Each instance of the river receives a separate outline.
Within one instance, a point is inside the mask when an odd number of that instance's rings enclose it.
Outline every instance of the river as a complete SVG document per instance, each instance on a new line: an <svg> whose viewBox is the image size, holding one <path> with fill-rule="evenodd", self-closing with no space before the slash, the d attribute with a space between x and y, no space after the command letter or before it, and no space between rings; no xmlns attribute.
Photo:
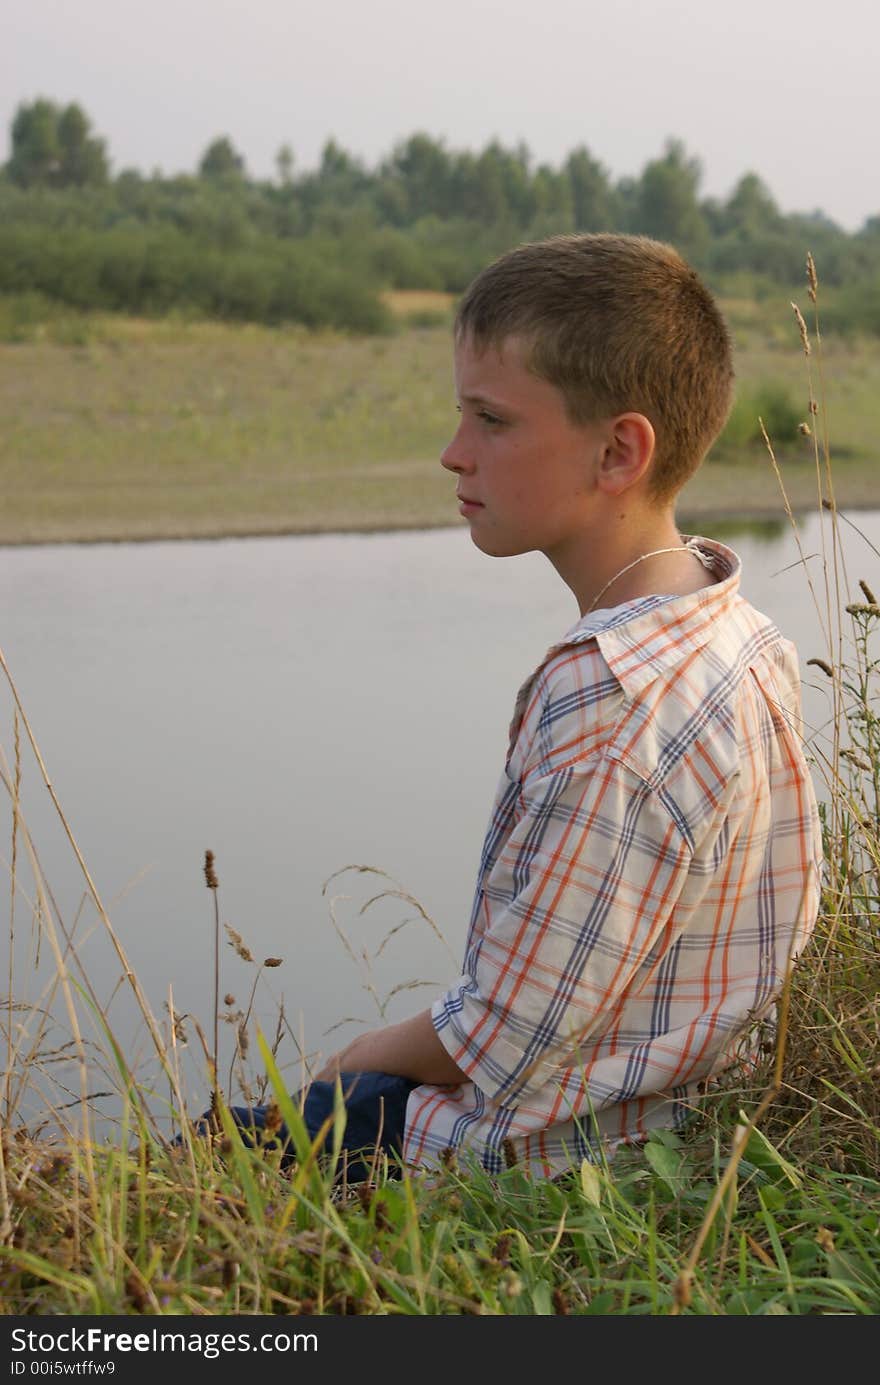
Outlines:
<svg viewBox="0 0 880 1385"><path fill-rule="evenodd" d="M461 528L425 532L219 541L0 549L1 643L59 801L130 962L160 1022L167 1025L166 1002L199 1021L210 1043L213 1007L214 902L202 875L205 849L215 852L221 923L232 925L256 960L283 959L259 978L252 1013L274 1035L280 1004L285 1008L278 1062L295 1075L298 1049L331 1051L363 1025L412 1013L457 974L484 827L502 760L514 697L521 680L577 615L573 599L541 556L487 560ZM150 1072L150 1045L136 1007L30 752L21 757L23 812L57 905L113 1029L131 1060ZM796 642L801 653L807 723L820 756L829 731L826 676L805 660L829 655L794 536L786 523L723 536L744 558L744 593ZM19 836L14 958L16 998L40 1007L54 966L45 936L37 965L31 872ZM861 576L880 588L880 510L841 516L840 531L853 593ZM246 1010L257 968L238 955L223 932L220 990L234 997L225 1013ZM817 516L801 522L800 546L823 610L823 542L830 561L831 529L826 515L824 539ZM188 1020L185 1079L196 1105L206 1089L200 1045ZM0 744L14 766L12 702L5 687L0 695ZM228 1070L234 1025L223 1024L222 1053ZM40 1046L64 1043L63 1017ZM4 804L0 842L11 843L11 814ZM17 1035L37 1021L23 1009L15 1020ZM64 1069L45 1065L44 1086ZM97 1049L107 1045L86 1017Z"/></svg>

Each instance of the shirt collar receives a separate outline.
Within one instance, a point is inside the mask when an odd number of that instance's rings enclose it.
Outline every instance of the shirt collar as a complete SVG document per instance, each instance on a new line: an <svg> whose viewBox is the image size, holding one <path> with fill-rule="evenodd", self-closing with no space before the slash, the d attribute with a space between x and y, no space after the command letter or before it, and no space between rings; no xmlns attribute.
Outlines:
<svg viewBox="0 0 880 1385"><path fill-rule="evenodd" d="M634 600L615 607L586 613L548 652L541 666L559 651L594 639L613 674L628 691L637 692L647 686L659 672L668 670L707 642L717 621L729 611L738 594L742 564L736 552L720 542L697 536L681 535L683 541L698 548L717 579L710 585L683 596L654 595Z"/></svg>

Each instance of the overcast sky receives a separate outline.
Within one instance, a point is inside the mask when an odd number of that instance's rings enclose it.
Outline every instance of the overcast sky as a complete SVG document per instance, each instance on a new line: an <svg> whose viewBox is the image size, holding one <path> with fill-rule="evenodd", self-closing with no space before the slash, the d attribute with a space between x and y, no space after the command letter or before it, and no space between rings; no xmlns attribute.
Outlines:
<svg viewBox="0 0 880 1385"><path fill-rule="evenodd" d="M457 148L478 149L494 136L510 146L524 139L537 159L558 164L575 145L584 142L615 178L637 174L669 136L679 136L704 165L703 193L724 196L747 169L759 173L784 211L822 209L849 230L880 210L877 146L880 73L880 6L869 0L577 0L162 0L7 0L0 38L0 120L6 133L18 103L39 97L80 102L107 143L114 168L193 170L210 139L228 133L255 176L271 176L278 147L289 141L299 169L314 167L329 136L372 165L406 135L421 129Z"/></svg>

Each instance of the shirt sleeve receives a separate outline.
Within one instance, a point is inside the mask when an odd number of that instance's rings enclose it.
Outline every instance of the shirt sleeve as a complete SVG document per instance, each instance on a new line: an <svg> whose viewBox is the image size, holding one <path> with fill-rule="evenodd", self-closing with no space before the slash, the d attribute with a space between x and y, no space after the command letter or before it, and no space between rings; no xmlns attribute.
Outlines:
<svg viewBox="0 0 880 1385"><path fill-rule="evenodd" d="M600 752L545 774L526 775L521 786L521 813L484 883L480 905L483 927L475 930L466 960L466 974L433 1006L432 1017L438 1036L456 1063L485 1094L500 1105L514 1106L578 1060L579 1048L591 1033L608 1021L644 965L672 943L671 914L690 865L691 849L661 795L625 762Z"/></svg>

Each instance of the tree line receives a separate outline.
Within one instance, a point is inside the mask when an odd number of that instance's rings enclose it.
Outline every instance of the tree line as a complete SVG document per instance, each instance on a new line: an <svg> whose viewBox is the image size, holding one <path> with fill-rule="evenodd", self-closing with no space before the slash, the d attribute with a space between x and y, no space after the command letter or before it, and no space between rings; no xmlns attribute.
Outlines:
<svg viewBox="0 0 880 1385"><path fill-rule="evenodd" d="M727 199L701 197L701 164L674 138L635 177L615 180L583 143L574 148L558 166L534 161L527 146L490 142L481 151L453 150L426 133L410 134L372 168L329 139L316 169L298 172L290 145L279 148L274 179L255 179L227 134L211 141L193 174L147 176L132 168L112 175L107 148L81 107L41 99L20 105L11 124L11 156L0 173L0 293L35 293L76 306L158 314L181 307L220 317L380 330L388 321L379 295L386 288L427 288L459 293L482 265L514 243L560 232L618 230L650 235L674 243L716 286L754 295L801 283L806 248L811 250L832 293L826 326L880 331L880 215L869 218L857 233L848 233L822 213L783 213L756 173L745 172Z"/></svg>

